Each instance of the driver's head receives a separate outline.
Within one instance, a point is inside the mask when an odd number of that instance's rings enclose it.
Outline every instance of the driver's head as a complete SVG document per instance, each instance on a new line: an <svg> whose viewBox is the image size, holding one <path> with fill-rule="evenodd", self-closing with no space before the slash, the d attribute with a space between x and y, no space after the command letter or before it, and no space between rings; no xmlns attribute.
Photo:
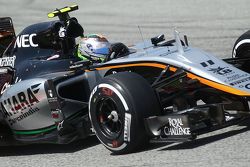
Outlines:
<svg viewBox="0 0 250 167"><path fill-rule="evenodd" d="M106 57L106 56L110 54L110 49L111 45L105 37L101 35L96 34L92 34L85 37L81 38L79 43L78 50L78 57L80 57L82 59L87 59L85 58L90 57L93 59L99 59L103 61Z"/></svg>

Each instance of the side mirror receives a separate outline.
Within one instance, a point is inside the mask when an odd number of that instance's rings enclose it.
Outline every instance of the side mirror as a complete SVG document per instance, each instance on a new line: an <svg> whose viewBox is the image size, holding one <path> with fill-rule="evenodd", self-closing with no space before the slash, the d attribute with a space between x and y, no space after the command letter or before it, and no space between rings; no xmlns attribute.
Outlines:
<svg viewBox="0 0 250 167"><path fill-rule="evenodd" d="M161 34L161 35L151 38L151 43L155 46L157 46L157 44L164 41L165 39L164 34Z"/></svg>

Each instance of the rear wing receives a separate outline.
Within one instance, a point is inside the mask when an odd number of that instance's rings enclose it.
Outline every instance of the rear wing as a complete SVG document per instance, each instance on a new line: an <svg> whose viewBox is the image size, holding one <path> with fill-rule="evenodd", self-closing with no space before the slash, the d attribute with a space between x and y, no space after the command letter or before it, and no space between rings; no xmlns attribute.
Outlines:
<svg viewBox="0 0 250 167"><path fill-rule="evenodd" d="M5 50L8 46L13 40L16 37L15 32L13 25L12 19L9 17L2 17L4 18L0 18L0 57L2 57L2 55Z"/></svg>

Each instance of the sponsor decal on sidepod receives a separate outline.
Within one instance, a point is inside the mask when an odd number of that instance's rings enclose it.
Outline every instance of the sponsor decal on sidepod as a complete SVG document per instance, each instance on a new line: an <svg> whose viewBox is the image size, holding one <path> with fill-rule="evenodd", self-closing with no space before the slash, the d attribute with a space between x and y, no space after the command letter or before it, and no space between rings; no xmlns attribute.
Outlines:
<svg viewBox="0 0 250 167"><path fill-rule="evenodd" d="M9 98L2 101L1 104L5 109L2 111L5 118L7 118L11 125L31 115L39 110L40 109L36 107L34 108L31 107L36 103L39 103L39 101L36 95L39 91L41 89L37 87L42 83L37 84L33 85L25 91L17 93L17 94Z"/></svg>

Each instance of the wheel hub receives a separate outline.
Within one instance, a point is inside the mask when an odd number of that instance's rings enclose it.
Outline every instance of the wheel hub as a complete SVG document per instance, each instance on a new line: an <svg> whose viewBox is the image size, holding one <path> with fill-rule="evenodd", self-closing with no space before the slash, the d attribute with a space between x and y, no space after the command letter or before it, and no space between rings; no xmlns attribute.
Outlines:
<svg viewBox="0 0 250 167"><path fill-rule="evenodd" d="M109 114L108 119L114 121L112 122L117 122L119 119L117 111L112 111L110 115Z"/></svg>

